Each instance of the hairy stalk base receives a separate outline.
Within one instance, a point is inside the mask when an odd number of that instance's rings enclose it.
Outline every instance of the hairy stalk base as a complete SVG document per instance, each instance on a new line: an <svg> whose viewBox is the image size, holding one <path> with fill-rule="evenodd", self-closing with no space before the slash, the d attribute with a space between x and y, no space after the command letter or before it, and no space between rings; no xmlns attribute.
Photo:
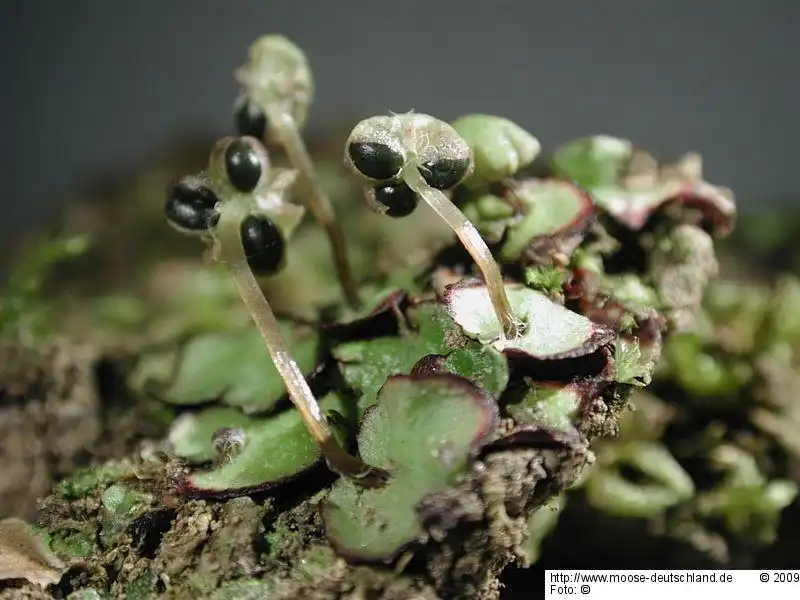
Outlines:
<svg viewBox="0 0 800 600"><path fill-rule="evenodd" d="M439 190L429 186L413 163L403 169L403 179L410 188L427 202L440 217L452 228L483 274L492 303L506 339L515 339L521 332L521 324L513 315L503 282L502 274L488 247L475 227L457 207Z"/></svg>
<svg viewBox="0 0 800 600"><path fill-rule="evenodd" d="M381 483L385 478L383 472L367 465L347 452L336 440L303 374L292 357L280 332L276 318L247 262L240 235L241 212L234 206L227 205L222 211L215 233L219 259L224 262L265 343L278 372L283 380L292 401L332 469L340 474L362 482L366 485Z"/></svg>

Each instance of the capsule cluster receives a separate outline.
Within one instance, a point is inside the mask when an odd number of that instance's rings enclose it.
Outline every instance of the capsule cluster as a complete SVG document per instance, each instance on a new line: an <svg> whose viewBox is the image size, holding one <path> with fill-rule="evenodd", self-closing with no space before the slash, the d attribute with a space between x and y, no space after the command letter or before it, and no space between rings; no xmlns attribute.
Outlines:
<svg viewBox="0 0 800 600"><path fill-rule="evenodd" d="M210 174L187 175L174 182L168 189L164 215L173 227L183 233L207 239L213 238L214 232L226 203L245 201L266 184L270 167L268 156L260 141L250 136L224 138L216 144L211 154ZM241 242L250 267L258 275L269 275L277 272L284 266L286 251L286 241L279 227L268 216L255 212L242 219L240 226Z"/></svg>
<svg viewBox="0 0 800 600"><path fill-rule="evenodd" d="M418 205L419 197L403 179L403 171L407 168L416 168L430 187L441 190L453 189L470 174L473 168L472 156L468 146L449 125L427 115L419 114L374 117L360 122L351 132L346 145L345 163L370 184L365 189L366 199L375 209L391 217L403 217L412 213Z"/></svg>
<svg viewBox="0 0 800 600"><path fill-rule="evenodd" d="M237 132L243 136L251 136L263 141L269 137L269 121L267 113L290 117L298 129L303 127L314 92L313 76L304 53L297 45L283 36L271 34L260 37L249 48L247 62L234 72L242 91L234 105L234 121Z"/></svg>

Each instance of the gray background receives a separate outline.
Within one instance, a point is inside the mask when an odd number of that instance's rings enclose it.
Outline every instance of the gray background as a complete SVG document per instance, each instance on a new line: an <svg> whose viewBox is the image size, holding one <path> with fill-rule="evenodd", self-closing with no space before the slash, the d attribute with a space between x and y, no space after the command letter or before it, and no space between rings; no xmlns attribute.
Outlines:
<svg viewBox="0 0 800 600"><path fill-rule="evenodd" d="M0 0L0 62L2 69L0 127L3 137L0 183L3 231L34 221L89 176L145 157L182 132L226 133L231 129L230 108L237 91L230 72L244 60L248 43L261 33L285 33L307 51L319 88L309 126L323 129L335 120L412 109L450 119L466 112L490 112L510 117L536 134L547 148L570 137L605 132L627 137L657 152L671 154L691 149L703 152L708 179L734 188L744 208L766 202L794 202L798 167L796 111L800 105L798 74L800 11L799 0L685 0L483 1L363 1L78 0L24 1Z"/></svg>

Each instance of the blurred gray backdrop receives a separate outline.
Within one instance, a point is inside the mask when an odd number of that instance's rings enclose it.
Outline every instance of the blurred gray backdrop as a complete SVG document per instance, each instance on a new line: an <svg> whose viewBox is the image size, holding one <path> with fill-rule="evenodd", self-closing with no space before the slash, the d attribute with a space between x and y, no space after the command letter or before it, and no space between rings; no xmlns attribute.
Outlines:
<svg viewBox="0 0 800 600"><path fill-rule="evenodd" d="M0 61L3 75L0 100L2 227L3 233L38 219L90 175L143 159L181 132L220 134L231 131L231 104L236 94L231 70L244 61L248 44L261 33L283 33L306 49L318 87L309 126L322 129L337 120L412 109L449 119L475 111L506 115L536 134L547 148L572 137L603 132L631 138L639 144L668 155L692 149L702 152L709 180L732 187L746 208L764 202L796 200L798 120L795 115L800 105L800 0L697 0L471 1L177 0L25 0L0 0Z"/></svg>

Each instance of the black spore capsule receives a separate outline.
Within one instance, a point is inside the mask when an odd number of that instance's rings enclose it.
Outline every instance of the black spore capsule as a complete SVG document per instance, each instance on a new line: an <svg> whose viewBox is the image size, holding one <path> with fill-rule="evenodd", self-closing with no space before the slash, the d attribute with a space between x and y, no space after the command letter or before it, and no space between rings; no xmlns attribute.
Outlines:
<svg viewBox="0 0 800 600"><path fill-rule="evenodd" d="M247 95L243 94L237 100L234 106L234 116L236 128L239 134L245 136L251 136L259 139L263 139L266 133L267 127L267 119L265 114L259 105L251 101Z"/></svg>
<svg viewBox="0 0 800 600"><path fill-rule="evenodd" d="M269 275L278 272L284 264L285 252L285 241L281 232L273 221L263 216L256 216L250 215L241 222L240 230L243 247L250 267L257 275Z"/></svg>
<svg viewBox="0 0 800 600"><path fill-rule="evenodd" d="M197 176L185 176L170 186L168 190L168 195L165 205L165 216L172 225L178 229L190 232L201 232L215 226L220 218L216 208L219 199L211 189L205 186Z"/></svg>
<svg viewBox="0 0 800 600"><path fill-rule="evenodd" d="M395 184L375 187L367 190L367 195L368 199L376 209L391 217L398 218L410 215L416 208L419 201L419 197L409 186L404 183Z"/></svg>
<svg viewBox="0 0 800 600"><path fill-rule="evenodd" d="M349 156L356 168L365 176L375 180L386 181L393 179L398 175L404 163L404 158L402 153L386 144L367 142L354 142L349 144L348 149Z"/></svg>
<svg viewBox="0 0 800 600"><path fill-rule="evenodd" d="M242 192L249 192L255 189L261 178L263 167L261 157L251 141L244 138L239 138L231 141L225 150L224 160L227 177L233 187Z"/></svg>
<svg viewBox="0 0 800 600"><path fill-rule="evenodd" d="M470 167L471 162L469 158L459 159L442 158L432 161L426 161L420 166L419 170L426 182L432 187L443 190L450 189L459 184L465 177Z"/></svg>

